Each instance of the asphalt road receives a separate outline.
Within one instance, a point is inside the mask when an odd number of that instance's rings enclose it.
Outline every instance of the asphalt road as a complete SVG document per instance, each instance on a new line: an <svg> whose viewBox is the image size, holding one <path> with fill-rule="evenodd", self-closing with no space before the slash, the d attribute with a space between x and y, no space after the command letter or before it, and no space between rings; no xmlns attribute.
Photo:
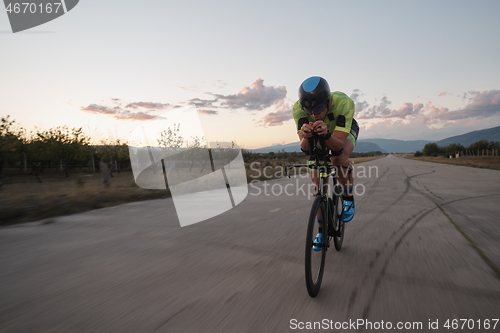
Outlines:
<svg viewBox="0 0 500 333"><path fill-rule="evenodd" d="M0 332L277 332L292 331L319 322L333 331L370 332L400 331L415 332L500 332L500 322L492 329L500 315L500 172L496 171L421 162L390 156L358 165L355 170L357 178L356 218L347 225L342 252L328 251L326 271L320 293L314 300L307 295L304 278L304 247L307 218L312 201L307 200L308 179L296 178L275 180L250 187L248 197L235 208L210 220L180 228L171 199L133 203L55 219L52 223L36 222L0 228ZM447 319L450 325L457 323L458 330L445 328ZM287 194L277 195L288 183Z"/></svg>

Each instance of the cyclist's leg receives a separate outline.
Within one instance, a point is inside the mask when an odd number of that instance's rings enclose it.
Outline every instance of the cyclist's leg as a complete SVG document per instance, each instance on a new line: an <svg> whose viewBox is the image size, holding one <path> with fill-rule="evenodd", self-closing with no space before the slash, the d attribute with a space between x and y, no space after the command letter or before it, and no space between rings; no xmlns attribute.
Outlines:
<svg viewBox="0 0 500 333"><path fill-rule="evenodd" d="M347 138L344 143L343 152L340 156L332 156L331 160L334 166L342 166L346 168L339 168L337 174L338 172L338 179L340 184L344 189L352 187L354 183L353 173L348 171L347 167L353 167L349 159L349 155L351 154L354 149L354 145L352 141Z"/></svg>
<svg viewBox="0 0 500 333"><path fill-rule="evenodd" d="M348 211L344 210L343 217L344 222L350 221L354 215L354 206L353 204L354 200L353 196L354 176L352 170L352 165L349 159L349 155L351 154L354 149L354 145L353 141L348 138L344 143L344 149L342 154L338 156L333 156L331 160L333 164L340 167L337 172L339 184L342 186L343 192L342 196L344 208L349 207Z"/></svg>
<svg viewBox="0 0 500 333"><path fill-rule="evenodd" d="M317 251L321 251L321 245L323 229L322 225L323 221L322 213L319 209L316 214L316 216L318 224L318 235L317 235L315 240L314 241L313 250ZM310 177L313 183L315 184L316 190L319 189L320 183L320 173L318 170L314 170L310 168Z"/></svg>

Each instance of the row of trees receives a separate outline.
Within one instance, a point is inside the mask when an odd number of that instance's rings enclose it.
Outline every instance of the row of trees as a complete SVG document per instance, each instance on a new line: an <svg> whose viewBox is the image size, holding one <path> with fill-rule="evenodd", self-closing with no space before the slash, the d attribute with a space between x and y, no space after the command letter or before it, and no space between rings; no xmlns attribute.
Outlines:
<svg viewBox="0 0 500 333"><path fill-rule="evenodd" d="M256 161L266 160L268 159L277 160L281 162L284 161L291 163L297 162L300 158L305 156L304 153L292 152L287 152L283 149L276 152L262 153L254 153L248 150L243 149L242 152L243 158L246 163L250 163Z"/></svg>
<svg viewBox="0 0 500 333"><path fill-rule="evenodd" d="M85 134L81 128L70 128L62 126L46 130L38 130L34 132L28 132L7 116L0 119L0 185L7 167L16 167L22 172L32 172L41 183L40 172L45 168L54 168L68 176L70 169L88 167L95 169L99 161L105 161L111 167L119 170L122 165L129 162L128 146L118 139L104 141L97 145L92 145L90 137Z"/></svg>
<svg viewBox="0 0 500 333"><path fill-rule="evenodd" d="M118 139L110 140L101 140L98 144L92 143L92 139L83 132L82 128L70 128L66 126L55 127L48 130L38 130L29 133L8 116L0 119L0 186L8 168L17 168L19 172L32 173L41 182L40 173L44 170L51 169L63 173L68 177L71 170L86 167L94 171L100 168L102 161L107 164L105 168L110 172L114 170L120 171L123 167L129 168L131 164L130 150L128 145ZM182 168L188 167L190 172L196 166L200 166L202 171L207 168L207 148L204 143L204 138L192 137L189 141L181 135L180 124L175 124L172 128L168 128L160 133L160 137L153 143L155 147L146 150L147 156L143 157L145 149L132 148L133 157L134 161L147 164L152 163L149 154L156 152L162 154L166 152L175 153L175 168ZM221 143L210 149L214 162L228 164L234 157L236 144L232 143Z"/></svg>
<svg viewBox="0 0 500 333"><path fill-rule="evenodd" d="M500 150L500 143L491 141L484 140L480 140L466 147L461 144L454 143L444 147L440 147L435 143L429 143L425 145L422 151L417 151L414 156L451 156L455 157L457 153L463 156L484 156L486 151L486 155L493 155Z"/></svg>

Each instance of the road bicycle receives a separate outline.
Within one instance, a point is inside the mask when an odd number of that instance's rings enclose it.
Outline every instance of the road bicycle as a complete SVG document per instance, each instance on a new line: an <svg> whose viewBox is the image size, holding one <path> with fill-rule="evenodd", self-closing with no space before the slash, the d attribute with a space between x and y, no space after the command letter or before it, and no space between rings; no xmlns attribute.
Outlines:
<svg viewBox="0 0 500 333"><path fill-rule="evenodd" d="M337 180L338 167L332 165L330 161L330 156L326 147L324 137L320 136L315 133L309 140L310 148L311 146L309 164L303 164L291 165L286 167L288 177L290 177L289 170L293 168L297 168L308 167L319 171L320 182L315 194L309 217L305 249L305 275L307 290L311 298L316 297L319 292L322 281L325 265L326 253L330 246L332 239L336 250L341 251L344 236L345 224L340 218L342 211L342 199L341 201L342 188ZM315 242L316 236L319 230L321 226L323 235L321 244ZM312 246L321 247L319 251L314 250ZM317 217L322 217L322 223L317 222Z"/></svg>

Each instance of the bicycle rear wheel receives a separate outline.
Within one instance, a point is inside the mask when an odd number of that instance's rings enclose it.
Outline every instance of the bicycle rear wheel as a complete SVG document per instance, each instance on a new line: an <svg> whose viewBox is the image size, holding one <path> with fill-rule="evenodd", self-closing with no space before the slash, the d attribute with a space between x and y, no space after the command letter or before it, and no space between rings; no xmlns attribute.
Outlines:
<svg viewBox="0 0 500 333"><path fill-rule="evenodd" d="M335 249L339 252L341 250L344 236L345 224L340 218L342 213L342 203L341 196L333 194L333 232L334 236L333 237Z"/></svg>
<svg viewBox="0 0 500 333"><path fill-rule="evenodd" d="M305 276L307 289L310 297L316 297L319 292L323 276L328 239L327 220L328 220L324 203L319 195L313 203L309 218L307 233L305 253ZM323 222L322 224L323 240L320 251L316 251L312 248L314 244L313 243L319 230L318 231L319 225L316 218L318 211L321 211Z"/></svg>

